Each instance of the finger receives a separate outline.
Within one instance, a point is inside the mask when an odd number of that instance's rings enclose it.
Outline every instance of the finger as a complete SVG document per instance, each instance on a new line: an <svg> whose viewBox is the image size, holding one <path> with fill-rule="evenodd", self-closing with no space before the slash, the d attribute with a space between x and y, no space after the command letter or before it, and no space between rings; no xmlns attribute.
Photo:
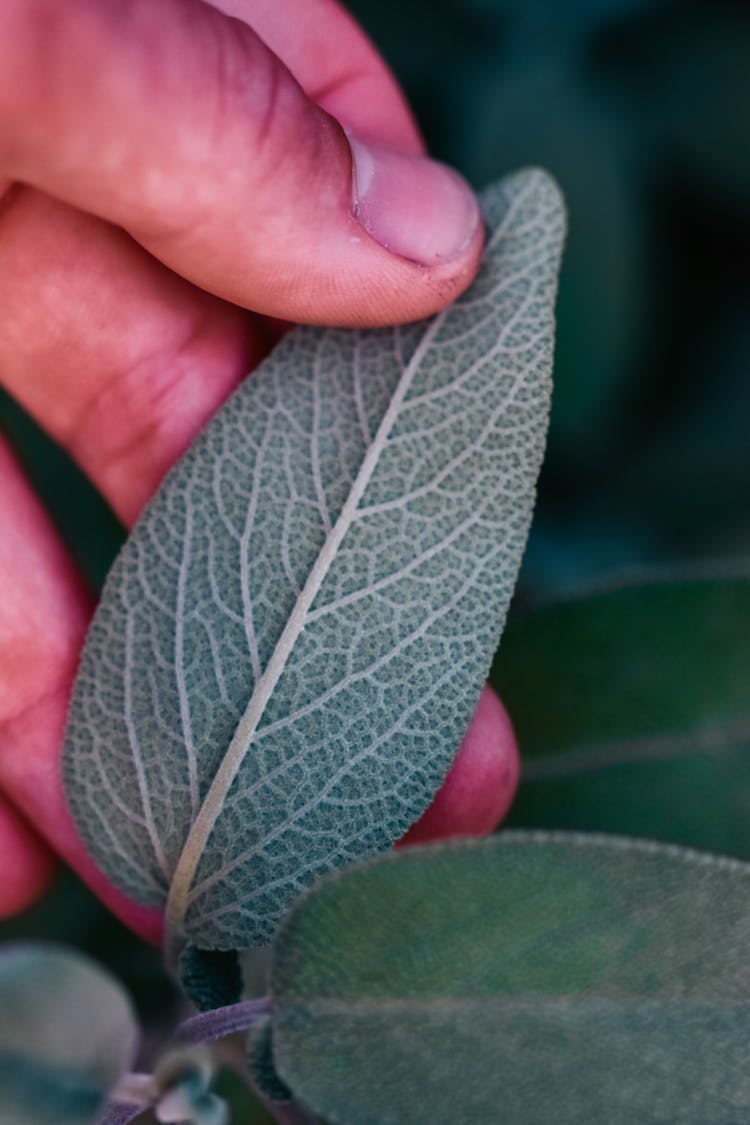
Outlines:
<svg viewBox="0 0 750 1125"><path fill-rule="evenodd" d="M0 378L6 388L73 456L126 523L132 522L171 464L183 453L196 433L268 348L267 329L250 315L203 292L165 268L121 230L29 188L16 187L0 218Z"/></svg>
<svg viewBox="0 0 750 1125"><path fill-rule="evenodd" d="M248 26L197 0L67 0L4 0L0 26L0 174L27 183L122 226L165 263L195 283L231 301L273 316L316 323L379 324L411 320L433 313L465 289L476 270L482 238L474 196L455 173L422 158L385 148L371 136L348 141L338 122L309 99L287 69ZM349 37L343 30L337 48L345 48Z"/></svg>
<svg viewBox="0 0 750 1125"><path fill-rule="evenodd" d="M212 6L250 25L297 79L309 98L354 132L395 150L416 155L424 155L425 147L411 111L393 75L359 25L336 0L232 0L209 0Z"/></svg>
<svg viewBox="0 0 750 1125"><path fill-rule="evenodd" d="M0 920L10 917L26 909L42 894L49 884L55 871L55 861L52 853L36 833L7 800L0 793L0 856L2 860L0 871Z"/></svg>
<svg viewBox="0 0 750 1125"><path fill-rule="evenodd" d="M66 807L59 764L59 756L71 686L91 608L91 598L82 585L53 528L6 445L0 441L0 524L3 530L0 540L0 697L0 789L69 864L74 867L105 902L134 929L151 939L158 939L160 923L156 913L130 903L106 881L85 852Z"/></svg>
<svg viewBox="0 0 750 1125"><path fill-rule="evenodd" d="M400 846L454 837L485 835L494 829L510 807L518 782L520 767L516 741L507 711L488 685L483 692L475 713L454 763L443 784L429 808L401 839Z"/></svg>

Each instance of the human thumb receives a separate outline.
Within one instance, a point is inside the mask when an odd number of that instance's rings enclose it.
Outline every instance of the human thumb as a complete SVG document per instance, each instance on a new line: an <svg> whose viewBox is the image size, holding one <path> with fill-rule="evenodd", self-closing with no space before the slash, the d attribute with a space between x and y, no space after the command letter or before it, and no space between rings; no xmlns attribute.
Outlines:
<svg viewBox="0 0 750 1125"><path fill-rule="evenodd" d="M27 183L125 228L160 260L199 286L240 305L287 320L357 325L404 322L435 313L469 284L476 269L483 240L475 197L458 174L423 157L388 150L363 137L348 137L339 123L308 97L288 69L250 27L197 0L160 0L159 5L132 0L103 4L98 0L4 0L0 13L0 175Z"/></svg>

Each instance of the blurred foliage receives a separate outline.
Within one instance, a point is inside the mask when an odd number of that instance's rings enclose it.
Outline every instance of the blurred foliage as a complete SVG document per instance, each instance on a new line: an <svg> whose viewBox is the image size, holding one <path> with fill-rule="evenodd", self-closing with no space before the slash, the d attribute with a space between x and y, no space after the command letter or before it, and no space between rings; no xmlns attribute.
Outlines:
<svg viewBox="0 0 750 1125"><path fill-rule="evenodd" d="M561 286L553 416L537 511L516 604L518 609L631 568L722 558L735 561L735 571L750 554L750 370L750 4L745 0L428 0L351 0L349 6L371 35L403 84L434 154L460 168L477 187L524 163L544 165L558 178L569 204L570 232ZM114 970L132 993L150 1027L174 1013L174 993L160 970L158 954L127 935L71 876L63 876L43 902L17 921L0 925L0 937L48 937L90 952ZM10 401L0 398L0 425L8 432L78 562L94 585L99 585L124 533L83 478ZM577 789L552 787L545 799L524 795L516 813L519 822L639 830L655 820L672 784L664 763L645 764L634 782L624 772L591 774ZM556 640L559 668L572 645L585 645L593 672L578 689L582 716L596 690L597 639L574 630ZM711 792L704 756L686 763L693 795ZM523 657L531 674L555 676L533 645ZM683 839L695 830L674 812L670 829ZM626 793L624 827L613 813L618 792ZM677 646L684 623L661 637ZM699 830L721 813L709 805ZM654 794L653 809L641 800L645 788ZM746 653L738 654L741 668L750 669ZM636 645L622 660L638 659Z"/></svg>
<svg viewBox="0 0 750 1125"><path fill-rule="evenodd" d="M570 232L561 285L553 415L549 446L519 600L581 585L595 575L649 562L750 554L750 472L746 455L750 381L750 6L743 0L567 0L440 0L428 6L421 0L353 0L351 7L390 61L411 99L433 152L459 167L477 187L521 163L543 164L559 179L569 204Z"/></svg>
<svg viewBox="0 0 750 1125"><path fill-rule="evenodd" d="M750 859L750 700L748 693L750 618L750 580L720 575L647 582L605 590L516 616L506 631L490 677L512 715L525 763L520 788L508 819L510 825L595 830L642 836Z"/></svg>
<svg viewBox="0 0 750 1125"><path fill-rule="evenodd" d="M0 941L44 940L75 948L89 955L109 970L123 983L133 1000L142 1026L158 1031L172 1026L178 1015L179 994L164 972L160 951L137 938L109 912L75 876L65 870L42 899L20 917L0 923Z"/></svg>

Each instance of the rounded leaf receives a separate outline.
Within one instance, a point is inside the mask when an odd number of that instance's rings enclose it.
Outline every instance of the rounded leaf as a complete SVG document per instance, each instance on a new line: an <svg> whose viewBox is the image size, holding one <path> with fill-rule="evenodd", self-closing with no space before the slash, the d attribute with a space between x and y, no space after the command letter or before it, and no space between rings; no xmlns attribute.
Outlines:
<svg viewBox="0 0 750 1125"><path fill-rule="evenodd" d="M127 995L114 979L88 959L59 947L39 945L12 945L0 950L0 1119L4 1125L87 1125L95 1121L110 1091L131 1065L137 1048L138 1030L133 1010Z"/></svg>
<svg viewBox="0 0 750 1125"><path fill-rule="evenodd" d="M279 935L272 974L273 1015L270 1048L275 1069L294 1094L333 1125L484 1125L496 1121L508 1125L665 1125L738 1125L750 1116L750 866L653 844L601 837L508 833L487 841L435 846L397 853L327 879L296 907Z"/></svg>

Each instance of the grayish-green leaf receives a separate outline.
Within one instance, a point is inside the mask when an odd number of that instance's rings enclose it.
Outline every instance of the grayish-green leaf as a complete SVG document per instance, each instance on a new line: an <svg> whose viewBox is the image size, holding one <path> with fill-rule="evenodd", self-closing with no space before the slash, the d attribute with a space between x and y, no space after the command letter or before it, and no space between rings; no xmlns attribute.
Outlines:
<svg viewBox="0 0 750 1125"><path fill-rule="evenodd" d="M132 1063L139 1035L130 1000L115 980L88 959L54 946L15 945L4 947L0 953L0 1119L4 1125L88 1125L96 1120L108 1094Z"/></svg>
<svg viewBox="0 0 750 1125"><path fill-rule="evenodd" d="M269 939L289 902L321 873L390 844L423 811L450 765L479 694L504 618L529 526L548 413L555 290L564 223L560 194L545 173L530 171L512 176L483 196L490 241L478 279L466 295L430 322L379 331L300 329L291 334L223 409L165 483L115 564L87 642L72 707L65 761L67 795L86 843L112 880L143 903L167 903L168 932L204 948L242 947Z"/></svg>
<svg viewBox="0 0 750 1125"><path fill-rule="evenodd" d="M750 866L697 853L617 838L510 833L492 840L408 850L328 878L294 909L279 934L272 978L274 1064L293 1092L333 1125L489 1125L675 1125L742 1125L750 1119Z"/></svg>
<svg viewBox="0 0 750 1125"><path fill-rule="evenodd" d="M521 788L510 821L519 826L605 830L652 837L750 858L750 695L750 581L745 577L703 577L682 581L660 581L607 590L535 611L509 622L490 677L510 709L524 757Z"/></svg>
<svg viewBox="0 0 750 1125"><path fill-rule="evenodd" d="M249 1030L247 1037L248 1066L253 1083L262 1095L272 1102L286 1103L292 1100L292 1093L279 1076L274 1065L270 1023Z"/></svg>

